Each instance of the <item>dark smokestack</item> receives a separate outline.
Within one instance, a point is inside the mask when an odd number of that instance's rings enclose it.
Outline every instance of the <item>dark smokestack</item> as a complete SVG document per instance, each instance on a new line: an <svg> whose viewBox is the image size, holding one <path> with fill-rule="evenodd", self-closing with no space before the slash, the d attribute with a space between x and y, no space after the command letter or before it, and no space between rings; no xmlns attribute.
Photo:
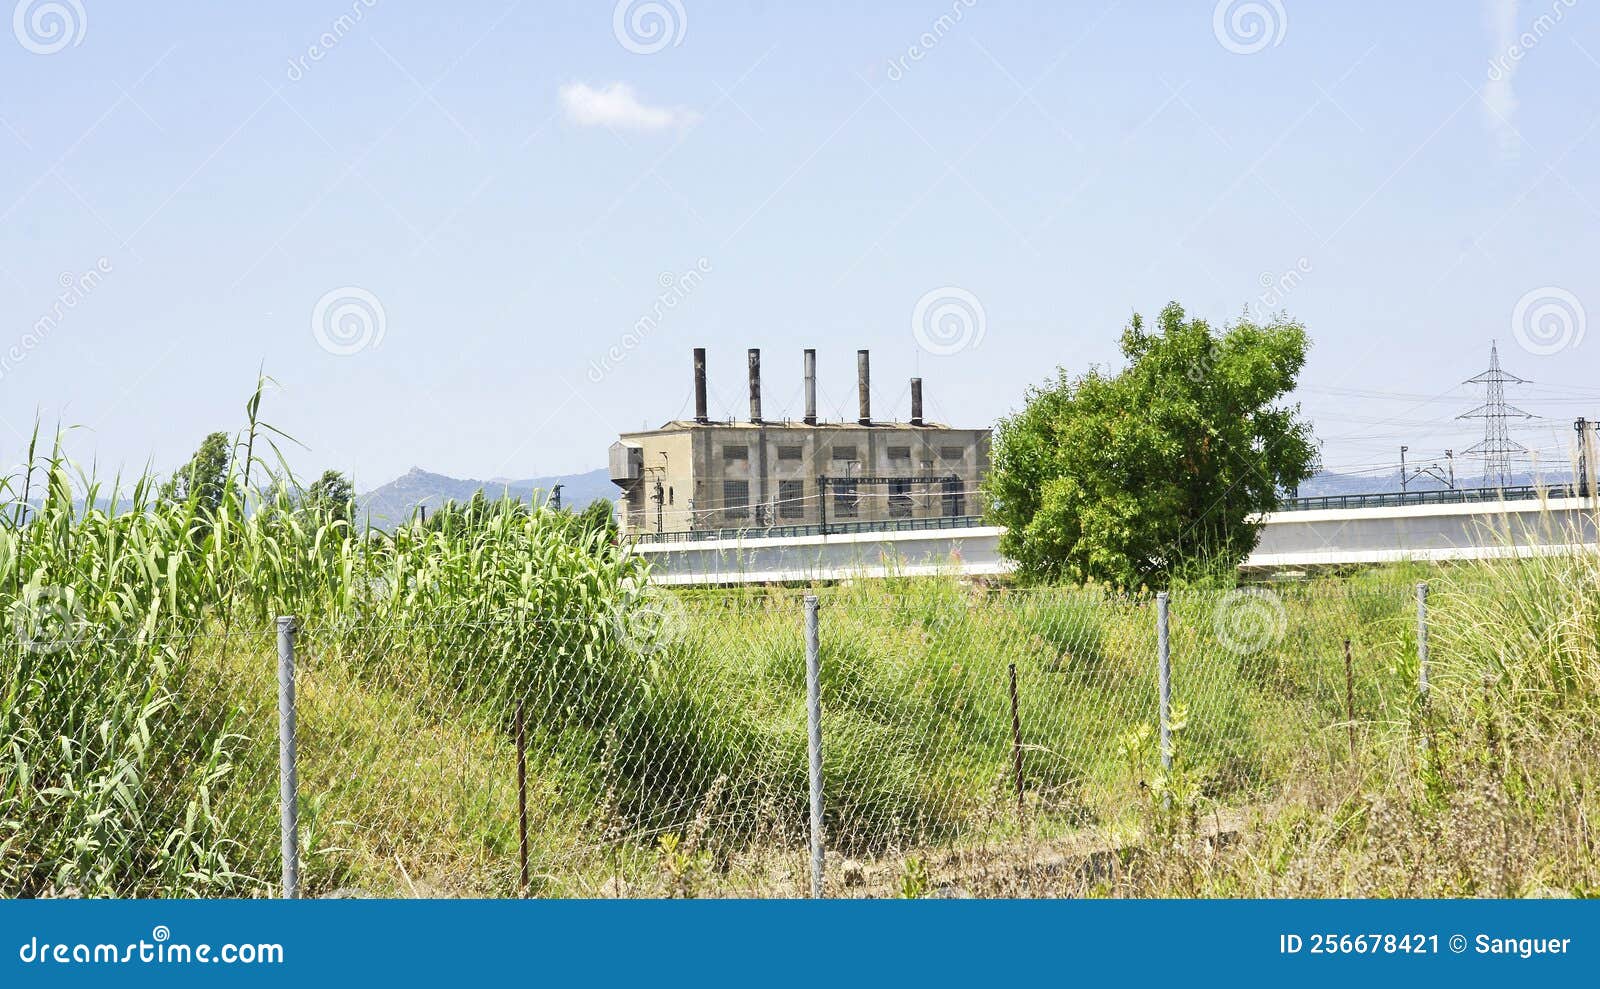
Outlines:
<svg viewBox="0 0 1600 989"><path fill-rule="evenodd" d="M760 350L752 348L748 352L750 415L750 422L755 423L762 423L760 364Z"/></svg>
<svg viewBox="0 0 1600 989"><path fill-rule="evenodd" d="M804 422L808 425L816 425L817 421L816 390L816 350L807 348L804 352L804 393L805 409Z"/></svg>
<svg viewBox="0 0 1600 989"><path fill-rule="evenodd" d="M706 372L706 348L693 348L695 419L697 423L704 424L708 422Z"/></svg>
<svg viewBox="0 0 1600 989"><path fill-rule="evenodd" d="M924 425L923 409L922 378L913 376L910 383L911 391L911 415L910 424L914 426L920 426Z"/></svg>
<svg viewBox="0 0 1600 989"><path fill-rule="evenodd" d="M859 424L868 426L871 422L870 395L870 365L869 350L858 350L858 388Z"/></svg>

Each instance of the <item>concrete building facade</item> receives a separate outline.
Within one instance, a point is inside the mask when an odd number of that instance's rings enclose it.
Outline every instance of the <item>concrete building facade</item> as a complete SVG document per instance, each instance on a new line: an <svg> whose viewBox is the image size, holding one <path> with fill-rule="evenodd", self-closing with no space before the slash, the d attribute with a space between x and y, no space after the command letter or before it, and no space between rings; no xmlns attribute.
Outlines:
<svg viewBox="0 0 1600 989"><path fill-rule="evenodd" d="M880 422L871 416L869 354L858 351L859 418L854 422L823 423L816 416L815 350L805 350L805 417L798 421L768 421L761 417L760 351L749 350L750 421L711 421L706 414L705 350L694 350L695 419L670 421L657 429L623 434L610 450L610 475L620 489L618 517L624 534L640 536L812 527L841 530L916 525L917 521L982 515L978 486L989 466L990 430L958 429L923 419L921 381L911 379L912 413L910 422Z"/></svg>

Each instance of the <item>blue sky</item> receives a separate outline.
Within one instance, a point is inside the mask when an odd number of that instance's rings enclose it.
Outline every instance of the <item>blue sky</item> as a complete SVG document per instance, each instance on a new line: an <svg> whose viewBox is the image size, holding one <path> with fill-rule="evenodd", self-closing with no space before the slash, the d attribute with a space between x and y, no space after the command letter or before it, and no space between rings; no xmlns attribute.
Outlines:
<svg viewBox="0 0 1600 989"><path fill-rule="evenodd" d="M906 378L924 376L931 415L961 425L992 423L1052 370L1116 362L1116 334L1134 310L1152 315L1171 299L1214 321L1279 307L1306 323L1316 343L1299 393L1334 467L1390 463L1405 442L1416 461L1475 441L1476 424L1453 421L1476 397L1457 382L1482 370L1493 337L1508 368L1537 382L1510 397L1545 417L1516 435L1559 459L1576 415L1600 416L1592 319L1600 319L1600 6L1584 0L1410 4L1245 0L1181 3L711 3L706 1L416 4L360 0L240 5L21 0L0 49L0 459L14 460L35 415L78 427L71 449L102 467L171 469L213 428L237 428L258 364L278 381L264 416L305 443L297 468L342 467L368 488L415 465L459 476L525 476L598 467L615 433L683 415L691 394L690 348L709 348L713 415L743 415L744 348L763 348L769 416L800 414L801 348L819 349L824 416L853 415L854 350L872 349L876 413L907 415Z"/></svg>

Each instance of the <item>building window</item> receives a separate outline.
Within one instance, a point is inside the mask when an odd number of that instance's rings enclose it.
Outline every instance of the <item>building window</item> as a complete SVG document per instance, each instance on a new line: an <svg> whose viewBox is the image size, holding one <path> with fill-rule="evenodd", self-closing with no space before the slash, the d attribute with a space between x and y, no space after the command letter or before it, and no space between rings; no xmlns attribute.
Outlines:
<svg viewBox="0 0 1600 989"><path fill-rule="evenodd" d="M909 461L911 458L910 446L889 446L887 449L887 456L890 461Z"/></svg>
<svg viewBox="0 0 1600 989"><path fill-rule="evenodd" d="M857 460L857 448L852 445L848 446L833 446L831 453L831 459L834 461L853 461Z"/></svg>
<svg viewBox="0 0 1600 989"><path fill-rule="evenodd" d="M944 515L951 518L958 517L964 514L964 497L962 491L962 482L958 479L953 478L943 482L943 491Z"/></svg>
<svg viewBox="0 0 1600 989"><path fill-rule="evenodd" d="M741 445L724 445L722 449L724 462L743 461L748 463L749 455L749 451L747 446Z"/></svg>
<svg viewBox="0 0 1600 989"><path fill-rule="evenodd" d="M834 496L834 512L836 517L843 519L852 519L858 517L859 503L859 497L856 482L837 482L833 484Z"/></svg>
<svg viewBox="0 0 1600 989"><path fill-rule="evenodd" d="M729 521L744 521L748 519L749 501L749 483L745 481L724 480L723 485L723 511L725 519Z"/></svg>
<svg viewBox="0 0 1600 989"><path fill-rule="evenodd" d="M888 513L890 518L910 518L912 514L911 484L909 480L891 480L888 486Z"/></svg>
<svg viewBox="0 0 1600 989"><path fill-rule="evenodd" d="M940 449L940 459L947 461L960 461L963 459L965 450L960 446L942 446Z"/></svg>
<svg viewBox="0 0 1600 989"><path fill-rule="evenodd" d="M778 514L781 519L792 520L797 520L805 518L804 489L803 481L796 480L780 480L778 484L778 493L779 497Z"/></svg>
<svg viewBox="0 0 1600 989"><path fill-rule="evenodd" d="M799 461L803 459L803 446L798 446L786 445L778 447L778 460L783 461Z"/></svg>

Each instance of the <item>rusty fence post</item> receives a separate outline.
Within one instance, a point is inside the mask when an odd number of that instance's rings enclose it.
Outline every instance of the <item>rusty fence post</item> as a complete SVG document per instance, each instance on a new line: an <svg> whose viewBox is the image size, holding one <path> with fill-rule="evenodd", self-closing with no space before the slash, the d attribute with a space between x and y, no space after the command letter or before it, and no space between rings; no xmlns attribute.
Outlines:
<svg viewBox="0 0 1600 989"><path fill-rule="evenodd" d="M1427 582L1420 582L1416 585L1417 625L1417 648L1419 691L1422 701L1426 704L1429 692L1429 652L1427 615L1429 586Z"/></svg>
<svg viewBox="0 0 1600 989"><path fill-rule="evenodd" d="M1353 760L1356 754L1356 729L1354 699L1353 667L1350 638L1343 639L1344 660L1346 679L1346 711L1349 739L1350 753Z"/></svg>
<svg viewBox="0 0 1600 989"><path fill-rule="evenodd" d="M1013 662L1009 667L1009 683L1014 770L1018 820L1019 827L1026 829L1024 790L1024 765L1020 722L1017 665Z"/></svg>

